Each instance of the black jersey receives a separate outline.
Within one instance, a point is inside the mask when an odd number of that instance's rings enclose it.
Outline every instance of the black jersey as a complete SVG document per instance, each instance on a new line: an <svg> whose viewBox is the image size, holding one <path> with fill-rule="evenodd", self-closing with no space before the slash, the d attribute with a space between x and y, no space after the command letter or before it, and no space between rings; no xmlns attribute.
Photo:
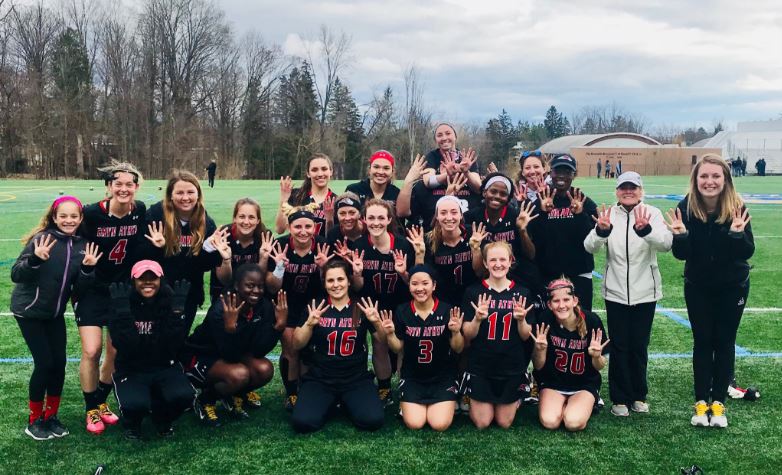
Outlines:
<svg viewBox="0 0 782 475"><path fill-rule="evenodd" d="M549 388L564 391L574 391L585 390L595 393L599 391L601 384L601 376L599 371L594 368L588 350L591 341L592 331L598 329L603 330L603 326L599 317L591 312L584 312L583 317L586 323L587 331L585 338L580 337L577 331L570 331L562 326L557 322L556 317L550 310L545 310L536 318L536 322L549 325L548 344L545 364L542 369L536 372L536 377L539 381L542 388ZM602 342L607 338L604 331Z"/></svg>
<svg viewBox="0 0 782 475"><path fill-rule="evenodd" d="M141 248L146 241L144 236L147 231L145 218L146 210L145 203L136 200L131 207L131 212L122 218L111 215L109 211L109 199L85 207L83 212L84 216L85 238L89 241L98 245L100 251L103 255L96 265L95 286L106 287L112 282L124 281L130 278L130 270L135 263L140 260Z"/></svg>
<svg viewBox="0 0 782 475"><path fill-rule="evenodd" d="M325 239L326 235L326 217L324 209L323 202L321 202L316 209L312 212L315 216L315 234ZM288 200L288 204L295 206L303 206L317 202L311 193L300 203L296 202L296 198L300 191L299 187L292 190L291 196ZM337 197L329 188L326 198L326 200Z"/></svg>
<svg viewBox="0 0 782 475"><path fill-rule="evenodd" d="M403 362L401 373L402 378L426 382L443 379L454 379L456 375L456 362L455 353L451 350L450 341L452 334L448 327L450 317L449 313L452 306L435 298L433 311L424 320L417 314L412 301L398 306L393 316L396 337L404 343L403 350Z"/></svg>
<svg viewBox="0 0 782 475"><path fill-rule="evenodd" d="M232 252L231 264L233 274L241 265L249 262L254 263L258 263L260 258L260 242L254 240L251 244L246 247L242 246L236 235L235 229L234 225L224 225L221 229L230 229L229 244ZM212 269L210 277L210 293L212 300L217 299L224 288L224 286L217 276L216 269Z"/></svg>
<svg viewBox="0 0 782 475"><path fill-rule="evenodd" d="M434 149L427 153L425 157L426 163L426 168L433 168L436 173L440 173L440 166L442 162L443 156L443 152L439 149ZM469 170L471 172L479 172L477 160L475 163L473 163ZM462 160L462 156L461 151L457 151L457 158L456 160L458 164Z"/></svg>
<svg viewBox="0 0 782 475"><path fill-rule="evenodd" d="M445 195L447 186L441 186L434 189L430 189L425 186L423 182L417 182L412 191L410 208L411 214L408 220L408 225L419 225L423 227L426 232L430 231L435 213L437 201ZM480 206L482 198L479 194L473 192L467 183L463 188L456 193L456 197L467 202L469 209Z"/></svg>
<svg viewBox="0 0 782 475"><path fill-rule="evenodd" d="M500 219L495 223L491 223L485 204L467 211L464 215L466 228L471 230L473 224L483 223L487 236L482 244L499 241L504 241L510 243L515 259L515 263L510 272L510 278L524 284L528 289L539 292L543 285L542 279L536 263L523 252L521 235L516 222L520 213L518 208L507 205L500 210ZM535 222L537 218L529 224L527 231L530 238L534 243L534 228L530 225ZM536 215L536 210L531 213Z"/></svg>
<svg viewBox="0 0 782 475"><path fill-rule="evenodd" d="M445 243L440 243L435 253L431 252L430 244L427 238L425 261L437 271L437 281L435 291L435 295L442 300L452 305L461 305L465 289L478 280L472 266L472 251L469 245L469 239L465 236L454 246L450 246Z"/></svg>
<svg viewBox="0 0 782 475"><path fill-rule="evenodd" d="M345 237L340 228L339 224L335 222L335 225L327 232L325 241L331 246L331 250L335 251L334 245L337 241L342 242L346 241L348 248L352 250L355 249L355 244L356 240L345 239Z"/></svg>
<svg viewBox="0 0 782 475"><path fill-rule="evenodd" d="M488 318L481 323L478 333L471 341L468 357L468 371L486 377L502 377L523 374L528 366L531 346L529 341L523 341L518 331L517 321L513 317L513 300L522 296L527 297L530 291L512 280L507 289L497 291L489 287L488 282L484 280L472 285L466 290L462 307L465 322L472 321L476 313L470 302L477 303L479 295L490 294L491 300Z"/></svg>
<svg viewBox="0 0 782 475"><path fill-rule="evenodd" d="M374 197L369 178L365 178L359 182L348 185L345 191L354 193L359 197L360 205L359 210L361 206L363 206L367 199L370 199ZM395 207L398 196L401 190L392 183L388 183L381 198L383 200Z"/></svg>
<svg viewBox="0 0 782 475"><path fill-rule="evenodd" d="M311 303L313 299L320 299L325 296L321 279L320 270L315 261L315 255L317 251L317 245L324 242L318 235L314 238L309 252L303 256L296 253L291 242L290 234L280 237L275 240L279 245L281 249L288 245L288 250L286 255L288 259L281 288L286 291L289 308L289 322L293 323L298 322L300 318L304 321L307 315L303 315L306 310L306 306ZM273 270L277 264L270 257L266 269Z"/></svg>
<svg viewBox="0 0 782 475"><path fill-rule="evenodd" d="M350 303L340 310L330 304L322 315L319 324L313 328L312 335L307 345L309 370L305 377L311 378L328 383L343 383L365 378L368 373L368 359L367 332L374 333L375 329L371 323L362 317L357 326L353 326L353 319L354 303Z"/></svg>
<svg viewBox="0 0 782 475"><path fill-rule="evenodd" d="M371 236L367 234L355 242L356 249L359 253L363 251L363 271L362 275L364 280L362 295L379 302L379 309L393 310L400 304L409 300L410 296L408 287L401 275L394 270L394 257L391 251L385 254L376 249L372 242ZM400 250L406 254L407 267L408 271L415 264L415 253L410 243L403 236L389 233L391 250Z"/></svg>

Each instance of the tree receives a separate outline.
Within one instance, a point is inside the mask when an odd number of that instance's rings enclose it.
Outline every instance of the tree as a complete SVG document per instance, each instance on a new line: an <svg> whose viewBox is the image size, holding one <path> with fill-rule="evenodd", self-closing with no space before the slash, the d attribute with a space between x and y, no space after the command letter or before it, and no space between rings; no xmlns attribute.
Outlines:
<svg viewBox="0 0 782 475"><path fill-rule="evenodd" d="M568 119L561 113L557 111L556 107L552 105L548 110L543 124L549 137L555 138L570 134L570 125Z"/></svg>
<svg viewBox="0 0 782 475"><path fill-rule="evenodd" d="M361 147L364 136L362 125L361 115L348 87L337 78L334 84L334 90L332 99L330 103L327 119L328 128L327 143L331 142L329 147L334 167L334 179L345 179L346 167L351 176L355 176L362 166Z"/></svg>
<svg viewBox="0 0 782 475"><path fill-rule="evenodd" d="M351 39L343 31L337 34L324 25L321 26L317 40L312 42L313 47L307 50L307 59L311 69L312 79L317 96L319 109L318 114L319 133L320 141L323 141L325 133L325 125L328 112L335 90L335 84L342 71L347 67L350 60L349 55Z"/></svg>

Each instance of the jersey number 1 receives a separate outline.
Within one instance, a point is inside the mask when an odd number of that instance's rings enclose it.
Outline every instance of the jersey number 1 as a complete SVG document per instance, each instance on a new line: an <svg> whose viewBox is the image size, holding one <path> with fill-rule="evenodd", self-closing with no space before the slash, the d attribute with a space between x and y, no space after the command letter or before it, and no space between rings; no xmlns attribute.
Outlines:
<svg viewBox="0 0 782 475"><path fill-rule="evenodd" d="M120 239L115 245L110 252L108 258L116 264L118 265L122 263L126 255L127 239Z"/></svg>
<svg viewBox="0 0 782 475"><path fill-rule="evenodd" d="M507 341L510 337L510 332L511 324L513 319L511 313L506 313L502 318L502 333L501 340ZM498 320L498 313L494 312L488 316L489 326L487 340L495 340L496 336Z"/></svg>

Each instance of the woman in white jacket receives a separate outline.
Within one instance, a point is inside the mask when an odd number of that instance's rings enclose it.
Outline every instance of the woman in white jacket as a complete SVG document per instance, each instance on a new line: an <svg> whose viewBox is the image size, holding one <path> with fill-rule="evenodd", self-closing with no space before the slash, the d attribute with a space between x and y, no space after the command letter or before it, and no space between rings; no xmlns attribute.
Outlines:
<svg viewBox="0 0 782 475"><path fill-rule="evenodd" d="M608 208L604 205L599 211L595 227L585 239L584 244L586 250L593 254L605 247L607 254L602 291L606 306L608 329L611 340L611 355L609 367L609 390L612 403L611 413L617 416L628 416L630 411L642 413L650 412L646 397L648 391L647 376L648 348L656 302L662 298L661 277L656 256L657 252L668 252L672 245L672 235L666 226L661 212L655 207L642 203L643 195L642 179L638 173L629 171L619 176L616 188L617 204Z"/></svg>

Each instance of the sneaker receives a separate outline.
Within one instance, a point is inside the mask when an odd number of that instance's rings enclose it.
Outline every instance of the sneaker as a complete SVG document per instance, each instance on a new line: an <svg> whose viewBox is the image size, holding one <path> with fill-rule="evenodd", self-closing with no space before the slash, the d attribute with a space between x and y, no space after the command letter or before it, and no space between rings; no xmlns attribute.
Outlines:
<svg viewBox="0 0 782 475"><path fill-rule="evenodd" d="M734 377L730 383L727 391L729 396L733 399L743 399L747 390L739 386Z"/></svg>
<svg viewBox="0 0 782 475"><path fill-rule="evenodd" d="M244 398L237 396L223 398L221 401L222 406L234 417L238 419L245 419L249 418L249 414L244 410L243 406Z"/></svg>
<svg viewBox="0 0 782 475"><path fill-rule="evenodd" d="M614 404L611 406L610 413L613 415L619 417L625 417L629 416L629 413L628 406L623 404Z"/></svg>
<svg viewBox="0 0 782 475"><path fill-rule="evenodd" d="M709 406L705 401L701 400L696 403L694 407L695 413L691 419L691 425L701 427L705 427L709 426L709 419L708 414Z"/></svg>
<svg viewBox="0 0 782 475"><path fill-rule="evenodd" d="M47 427L54 437L60 438L69 435L69 431L59 420L55 414L45 421Z"/></svg>
<svg viewBox="0 0 782 475"><path fill-rule="evenodd" d="M466 414L469 413L470 407L470 396L465 394L461 398L458 404L458 408L461 412Z"/></svg>
<svg viewBox="0 0 782 475"><path fill-rule="evenodd" d="M524 399L523 403L535 405L539 403L539 388L537 384L533 382L530 386L530 390L528 395Z"/></svg>
<svg viewBox="0 0 782 475"><path fill-rule="evenodd" d="M207 403L203 403L197 398L195 398L193 404L193 410L201 422L205 425L212 427L220 427L221 425L220 421L217 415L215 404Z"/></svg>
<svg viewBox="0 0 782 475"><path fill-rule="evenodd" d="M93 409L86 412L86 430L92 434L97 435L101 434L105 429L105 425L101 418L100 413L98 409Z"/></svg>
<svg viewBox="0 0 782 475"><path fill-rule="evenodd" d="M105 403L100 404L98 409L102 422L106 425L113 425L118 423L119 417L111 411L107 403L103 402Z"/></svg>
<svg viewBox="0 0 782 475"><path fill-rule="evenodd" d="M605 405L605 403L601 396L600 396L595 404L595 405L598 410L602 409Z"/></svg>
<svg viewBox="0 0 782 475"><path fill-rule="evenodd" d="M24 432L28 435L35 440L46 440L51 439L55 437L53 433L49 430L43 418L39 418L32 423L28 425Z"/></svg>
<svg viewBox="0 0 782 475"><path fill-rule="evenodd" d="M140 430L135 428L127 428L129 429L125 429L124 434L125 439L131 441L142 441L143 439Z"/></svg>
<svg viewBox="0 0 782 475"><path fill-rule="evenodd" d="M649 404L644 401L634 401L631 405L630 407L633 412L640 413L649 413Z"/></svg>
<svg viewBox="0 0 782 475"><path fill-rule="evenodd" d="M378 395L384 408L392 405L394 401L393 400L393 395L390 389L378 389Z"/></svg>
<svg viewBox="0 0 782 475"><path fill-rule="evenodd" d="M296 404L297 400L297 396L296 394L292 394L287 396L284 402L284 407L287 412L293 412L293 410Z"/></svg>
<svg viewBox="0 0 782 475"><path fill-rule="evenodd" d="M167 438L173 437L174 433L173 427L169 424L169 425L157 427L157 433L160 437Z"/></svg>
<svg viewBox="0 0 782 475"><path fill-rule="evenodd" d="M711 427L715 427L724 428L728 426L728 422L725 413L725 409L724 404L718 401L713 401L710 407L711 415L709 424Z"/></svg>
<svg viewBox="0 0 782 475"><path fill-rule="evenodd" d="M261 398L259 394L254 391L249 391L245 396L244 402L247 404L247 409L256 409L261 407Z"/></svg>

